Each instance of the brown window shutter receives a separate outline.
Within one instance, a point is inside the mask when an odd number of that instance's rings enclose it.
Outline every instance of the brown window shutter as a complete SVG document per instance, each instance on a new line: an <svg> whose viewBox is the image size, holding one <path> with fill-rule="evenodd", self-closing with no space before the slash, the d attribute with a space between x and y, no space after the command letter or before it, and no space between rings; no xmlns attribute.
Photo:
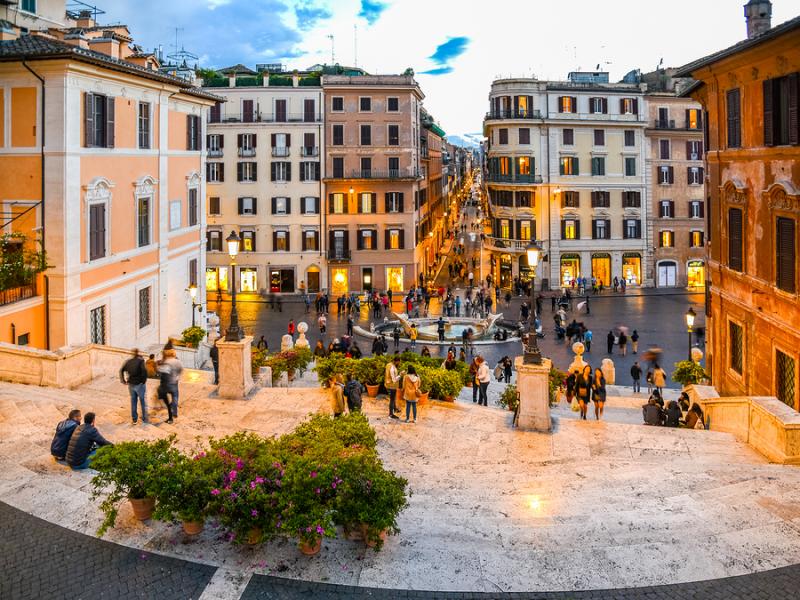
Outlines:
<svg viewBox="0 0 800 600"><path fill-rule="evenodd" d="M633 100L633 114L638 115L638 100L639 99L635 98Z"/></svg>
<svg viewBox="0 0 800 600"><path fill-rule="evenodd" d="M358 230L357 233L357 250L362 250L363 248L363 230Z"/></svg>
<svg viewBox="0 0 800 600"><path fill-rule="evenodd" d="M106 147L113 148L115 144L115 97L106 97L106 122L105 126L106 138Z"/></svg>
<svg viewBox="0 0 800 600"><path fill-rule="evenodd" d="M291 251L291 238L290 231L286 231L286 250L287 252Z"/></svg>
<svg viewBox="0 0 800 600"><path fill-rule="evenodd" d="M386 228L385 233L385 249L388 250L390 249L390 230Z"/></svg>
<svg viewBox="0 0 800 600"><path fill-rule="evenodd" d="M343 244L345 251L349 251L349 229L345 229L344 231Z"/></svg>
<svg viewBox="0 0 800 600"><path fill-rule="evenodd" d="M273 240L273 251L277 251L278 245L278 238L277 231L273 231L273 236L272 234Z"/></svg>
<svg viewBox="0 0 800 600"><path fill-rule="evenodd" d="M404 193L400 192L398 196L398 204L399 212L404 212Z"/></svg>
<svg viewBox="0 0 800 600"><path fill-rule="evenodd" d="M591 97L590 96L589 103L589 110L590 114L596 113L595 112L595 98Z"/></svg>
<svg viewBox="0 0 800 600"><path fill-rule="evenodd" d="M776 223L776 284L778 288L784 291L792 293L796 292L795 227L795 220L790 218L782 217L778 217Z"/></svg>
<svg viewBox="0 0 800 600"><path fill-rule="evenodd" d="M307 248L307 242L306 233L305 231L301 231L301 250L306 252Z"/></svg>
<svg viewBox="0 0 800 600"><path fill-rule="evenodd" d="M291 147L291 134L286 134L286 147L289 148Z"/></svg>
<svg viewBox="0 0 800 600"><path fill-rule="evenodd" d="M328 237L328 249L331 250L334 248L334 231L330 229Z"/></svg>
<svg viewBox="0 0 800 600"><path fill-rule="evenodd" d="M187 114L186 119L186 149L191 151L192 147L193 138L192 125L192 116Z"/></svg>
<svg viewBox="0 0 800 600"><path fill-rule="evenodd" d="M798 145L800 142L800 73L793 73L787 76L788 80L788 128L789 126L788 139L790 145Z"/></svg>
<svg viewBox="0 0 800 600"><path fill-rule="evenodd" d="M603 113L606 114L608 113L608 99L606 98L602 98L602 101Z"/></svg>
<svg viewBox="0 0 800 600"><path fill-rule="evenodd" d="M764 145L769 146L774 145L774 127L773 96L773 80L766 80L762 82L763 96L763 109L764 131Z"/></svg>
<svg viewBox="0 0 800 600"><path fill-rule="evenodd" d="M271 147L275 149L276 145L277 134L272 133L270 137L271 141Z"/></svg>
<svg viewBox="0 0 800 600"><path fill-rule="evenodd" d="M219 142L219 148L222 149L224 148L224 141L225 137L224 134L218 134ZM254 138L254 142L255 144L255 140Z"/></svg>
<svg viewBox="0 0 800 600"><path fill-rule="evenodd" d="M675 183L674 182L674 167L669 165L668 170L668 182L671 184Z"/></svg>
<svg viewBox="0 0 800 600"><path fill-rule="evenodd" d="M690 160L692 148L692 142L688 141L686 143L686 160Z"/></svg>
<svg viewBox="0 0 800 600"><path fill-rule="evenodd" d="M224 163L219 163L219 182L224 182Z"/></svg>
<svg viewBox="0 0 800 600"><path fill-rule="evenodd" d="M558 97L558 111L559 113L563 113L563 97Z"/></svg>
<svg viewBox="0 0 800 600"><path fill-rule="evenodd" d="M237 134L237 148L241 149L243 146L243 140L244 134Z"/></svg>
<svg viewBox="0 0 800 600"><path fill-rule="evenodd" d="M252 181L257 181L258 177L257 168L258 164L257 162L253 162L251 163L252 167Z"/></svg>
<svg viewBox="0 0 800 600"><path fill-rule="evenodd" d="M85 147L94 147L94 131L93 108L93 94L89 92L84 92L84 143Z"/></svg>
<svg viewBox="0 0 800 600"><path fill-rule="evenodd" d="M730 208L728 212L728 265L731 269L742 272L743 268L743 214L741 209L735 208Z"/></svg>
<svg viewBox="0 0 800 600"><path fill-rule="evenodd" d="M377 194L373 192L373 193L370 194L370 213L377 213Z"/></svg>
<svg viewBox="0 0 800 600"><path fill-rule="evenodd" d="M620 114L624 114L624 108L625 100L624 98L620 98L619 101L619 110Z"/></svg>
<svg viewBox="0 0 800 600"><path fill-rule="evenodd" d="M405 249L405 232L403 228L399 232L399 248L401 249Z"/></svg>

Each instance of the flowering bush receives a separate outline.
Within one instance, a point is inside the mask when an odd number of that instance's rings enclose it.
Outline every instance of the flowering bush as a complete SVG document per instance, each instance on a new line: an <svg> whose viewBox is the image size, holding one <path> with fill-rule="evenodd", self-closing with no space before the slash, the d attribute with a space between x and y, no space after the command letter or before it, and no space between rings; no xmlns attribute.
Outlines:
<svg viewBox="0 0 800 600"><path fill-rule="evenodd" d="M192 326L182 330L182 342L192 348L197 348L202 340L206 337L207 333L205 329L199 326Z"/></svg>
<svg viewBox="0 0 800 600"><path fill-rule="evenodd" d="M215 455L209 455L202 450L193 456L181 454L174 459L171 467L159 470L154 487L154 492L157 502L153 517L159 520L168 521L176 518L188 522L201 522L205 520L210 500L210 492L214 484L215 474L222 466Z"/></svg>
<svg viewBox="0 0 800 600"><path fill-rule="evenodd" d="M265 355L263 362L263 366L268 366L272 368L272 374L273 382L277 381L284 372L294 373L298 370L301 377L312 359L312 352L307 348L301 348L299 349L287 350L271 355Z"/></svg>

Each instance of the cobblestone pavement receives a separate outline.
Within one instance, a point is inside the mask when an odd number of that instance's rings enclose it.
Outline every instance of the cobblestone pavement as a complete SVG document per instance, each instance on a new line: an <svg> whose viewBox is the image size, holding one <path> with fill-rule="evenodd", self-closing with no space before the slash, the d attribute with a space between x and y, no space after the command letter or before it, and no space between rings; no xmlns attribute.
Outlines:
<svg viewBox="0 0 800 600"><path fill-rule="evenodd" d="M103 541L58 526L37 518L0 502L0 597L4 600L94 599L105 598L114 600L139 599L185 600L199 598L215 571L215 567L150 553Z"/></svg>

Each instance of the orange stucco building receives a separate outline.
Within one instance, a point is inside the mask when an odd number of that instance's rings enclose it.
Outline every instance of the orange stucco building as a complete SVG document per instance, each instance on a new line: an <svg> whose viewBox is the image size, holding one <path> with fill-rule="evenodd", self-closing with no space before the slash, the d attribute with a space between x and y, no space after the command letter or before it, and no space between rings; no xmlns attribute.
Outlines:
<svg viewBox="0 0 800 600"><path fill-rule="evenodd" d="M36 240L43 241L48 268L21 291L0 290L0 341L52 349L89 343L146 347L179 333L192 322L191 301L186 290L191 283L203 287L204 256L201 243L205 236L203 131L206 111L218 98L185 80L159 73L157 59L134 45L125 25L101 27L88 18L74 27L53 28L23 36L8 22L0 23L0 196L5 234L24 234L28 246L35 248Z"/></svg>
<svg viewBox="0 0 800 600"><path fill-rule="evenodd" d="M775 396L796 410L800 410L798 377L800 373L800 290L798 279L797 243L800 208L800 17L769 29L770 2L752 0L745 6L749 39L678 69L677 76L691 76L699 82L689 92L707 110L707 177L708 232L707 361L715 387L727 395Z"/></svg>

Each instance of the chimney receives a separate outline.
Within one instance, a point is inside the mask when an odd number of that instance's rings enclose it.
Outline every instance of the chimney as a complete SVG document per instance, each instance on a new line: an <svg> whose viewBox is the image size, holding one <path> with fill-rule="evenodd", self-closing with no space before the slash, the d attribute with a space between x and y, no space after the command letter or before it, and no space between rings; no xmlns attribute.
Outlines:
<svg viewBox="0 0 800 600"><path fill-rule="evenodd" d="M750 0L744 7L744 11L747 27L747 38L752 39L768 31L771 27L771 19L772 5L770 0Z"/></svg>
<svg viewBox="0 0 800 600"><path fill-rule="evenodd" d="M105 31L101 37L95 38L89 40L89 46L91 50L96 51L116 59L120 59L120 41L114 36L113 32Z"/></svg>
<svg viewBox="0 0 800 600"><path fill-rule="evenodd" d="M76 26L80 28L89 28L93 27L97 24L92 16L92 10L81 10L79 13L78 18L76 22Z"/></svg>
<svg viewBox="0 0 800 600"><path fill-rule="evenodd" d="M19 30L10 22L6 20L0 20L0 41L8 41L17 39L19 36Z"/></svg>
<svg viewBox="0 0 800 600"><path fill-rule="evenodd" d="M64 36L63 40L67 43L71 45L85 49L89 49L88 41L86 37L81 30L79 32L68 34Z"/></svg>

